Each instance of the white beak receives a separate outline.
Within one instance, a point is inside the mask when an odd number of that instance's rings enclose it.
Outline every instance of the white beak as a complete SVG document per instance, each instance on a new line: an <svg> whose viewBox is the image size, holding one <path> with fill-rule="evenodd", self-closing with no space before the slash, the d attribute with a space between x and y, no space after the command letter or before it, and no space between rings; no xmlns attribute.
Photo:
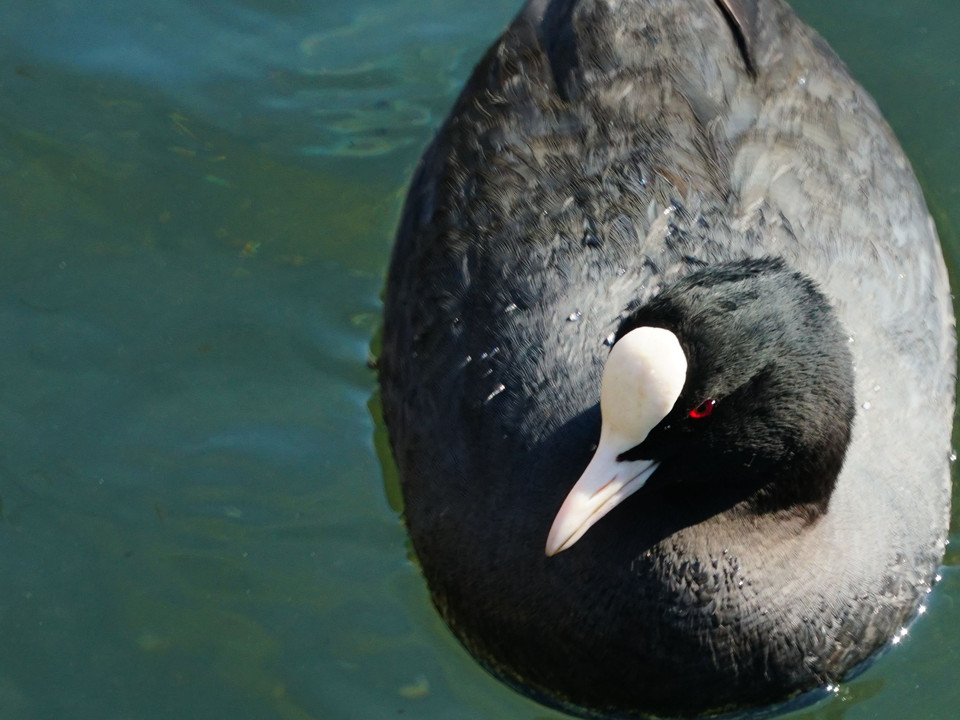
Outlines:
<svg viewBox="0 0 960 720"><path fill-rule="evenodd" d="M600 400L602 421L600 440L593 458L564 501L548 534L546 554L551 556L571 547L599 520L626 498L641 488L657 468L658 463L651 460L621 461L619 455L643 442L651 430L669 414L681 392L686 378L687 360L674 333L661 328L643 327L629 332L613 347L604 369Z"/></svg>

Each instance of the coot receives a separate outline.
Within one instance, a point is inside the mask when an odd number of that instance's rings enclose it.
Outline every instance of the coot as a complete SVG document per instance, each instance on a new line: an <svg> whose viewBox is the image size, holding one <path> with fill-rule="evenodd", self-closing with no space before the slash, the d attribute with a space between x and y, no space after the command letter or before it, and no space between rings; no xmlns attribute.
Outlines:
<svg viewBox="0 0 960 720"><path fill-rule="evenodd" d="M435 604L458 639L492 674L548 704L582 714L697 715L773 703L840 678L890 641L928 593L944 551L950 496L949 451L954 392L955 340L949 288L936 233L911 168L875 105L825 43L778 0L531 0L480 62L415 173L401 221L387 282L380 376L384 413L401 476L407 526Z"/></svg>

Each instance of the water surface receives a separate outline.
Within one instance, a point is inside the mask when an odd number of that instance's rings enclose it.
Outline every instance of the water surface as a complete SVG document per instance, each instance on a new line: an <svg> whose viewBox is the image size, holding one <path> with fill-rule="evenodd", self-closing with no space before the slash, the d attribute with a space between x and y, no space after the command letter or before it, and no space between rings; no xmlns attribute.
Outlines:
<svg viewBox="0 0 960 720"><path fill-rule="evenodd" d="M376 380L367 365L393 229L411 170L477 57L519 7L516 1L386 0L38 0L0 5L0 573L0 716L6 719L219 718L366 720L401 717L470 720L559 718L488 678L452 640L432 609L383 485L368 405ZM960 5L946 0L796 1L796 8L825 35L877 98L916 165L955 269L960 267L958 153ZM864 673L815 706L788 716L808 720L954 719L960 699L956 673L960 643L960 572L953 552L924 615L900 644Z"/></svg>

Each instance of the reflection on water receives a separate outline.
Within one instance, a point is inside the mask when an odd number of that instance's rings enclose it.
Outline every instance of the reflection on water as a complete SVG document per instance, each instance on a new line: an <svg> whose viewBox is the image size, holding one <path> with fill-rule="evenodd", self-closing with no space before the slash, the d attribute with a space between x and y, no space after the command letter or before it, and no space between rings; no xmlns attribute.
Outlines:
<svg viewBox="0 0 960 720"><path fill-rule="evenodd" d="M84 85L76 95L80 106L103 80L128 82L177 108L189 108L188 117L228 130L248 145L265 144L273 156L299 152L307 156L367 157L410 146L414 154L445 112L445 108L480 52L509 16L514 4L503 0L480 7L461 2L457 9L444 2L413 3L366 0L359 2L219 2L197 4L70 0L51 1L5 10L0 34L7 42L6 52L21 78L43 80L39 66L65 69ZM45 118L42 110L32 106L23 114L57 125L58 134L68 136L77 119L74 113ZM127 106L126 101L105 101L84 115L103 132L101 110ZM46 95L31 96L48 109L64 100ZM187 121L179 129L190 138ZM73 82L63 85L71 93Z"/></svg>
<svg viewBox="0 0 960 720"><path fill-rule="evenodd" d="M396 488L384 493L369 405L376 380L367 365L392 233L409 173L474 61L514 10L517 2L341 0L217 0L207 3L101 0L42 0L0 5L0 439L0 637L0 715L5 718L204 717L315 719L405 717L476 719L557 717L490 680L451 639L431 608L396 513ZM954 169L958 61L953 50L960 9L928 0L908 12L897 2L833 4L806 0L801 4L874 91L914 159L954 257L960 248L952 229L960 213ZM803 719L953 717L960 578L952 566L931 598L927 615L893 653L819 705L795 715Z"/></svg>

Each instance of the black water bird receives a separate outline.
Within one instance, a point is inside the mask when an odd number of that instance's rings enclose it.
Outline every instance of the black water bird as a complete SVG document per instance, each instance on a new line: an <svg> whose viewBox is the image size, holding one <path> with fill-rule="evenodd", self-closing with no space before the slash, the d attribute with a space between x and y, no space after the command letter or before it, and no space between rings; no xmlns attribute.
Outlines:
<svg viewBox="0 0 960 720"><path fill-rule="evenodd" d="M695 715L772 703L839 679L887 644L922 603L943 556L950 499L950 437L954 398L955 336L949 289L936 233L912 170L877 107L824 42L778 0L531 0L480 62L415 173L401 222L388 278L380 374L384 411L401 476L407 526L435 603L456 636L490 672L546 703L584 714Z"/></svg>

